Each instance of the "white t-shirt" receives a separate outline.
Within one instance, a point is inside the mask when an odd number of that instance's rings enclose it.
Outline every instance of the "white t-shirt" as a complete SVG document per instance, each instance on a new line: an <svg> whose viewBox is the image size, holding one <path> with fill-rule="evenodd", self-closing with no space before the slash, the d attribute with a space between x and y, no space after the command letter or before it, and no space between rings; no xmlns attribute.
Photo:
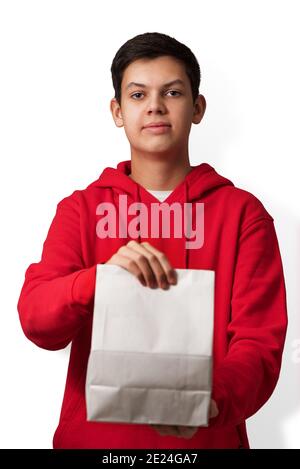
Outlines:
<svg viewBox="0 0 300 469"><path fill-rule="evenodd" d="M172 190L166 191L148 190L147 188L147 191L153 195L155 197L161 202L162 202L174 191Z"/></svg>

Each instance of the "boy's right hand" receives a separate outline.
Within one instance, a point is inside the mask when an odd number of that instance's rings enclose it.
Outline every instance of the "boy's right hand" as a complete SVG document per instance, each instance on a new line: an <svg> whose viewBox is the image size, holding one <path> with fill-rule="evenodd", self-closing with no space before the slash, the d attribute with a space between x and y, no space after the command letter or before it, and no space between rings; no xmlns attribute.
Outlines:
<svg viewBox="0 0 300 469"><path fill-rule="evenodd" d="M175 285L177 282L177 275L175 269L173 269L165 254L153 247L150 243L146 242L139 243L131 239L126 245L121 246L119 250L105 263L108 264L113 264L124 268L137 277L141 284L151 288L155 288L159 287L164 289L168 289L170 284Z"/></svg>
<svg viewBox="0 0 300 469"><path fill-rule="evenodd" d="M193 426L172 426L164 425L158 424L160 425L151 424L150 426L154 428L161 436L171 436L182 437L188 439L192 438L197 432L199 427ZM209 415L209 419L217 417L219 413L219 410L216 402L212 398L210 402Z"/></svg>

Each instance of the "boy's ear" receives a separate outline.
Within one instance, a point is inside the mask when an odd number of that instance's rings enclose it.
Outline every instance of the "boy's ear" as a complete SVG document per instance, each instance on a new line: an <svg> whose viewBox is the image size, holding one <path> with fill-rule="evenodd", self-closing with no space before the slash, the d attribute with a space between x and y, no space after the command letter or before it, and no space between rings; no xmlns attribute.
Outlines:
<svg viewBox="0 0 300 469"><path fill-rule="evenodd" d="M110 108L112 115L112 116L117 127L123 127L123 120L122 115L121 108L116 98L112 98L110 102Z"/></svg>
<svg viewBox="0 0 300 469"><path fill-rule="evenodd" d="M193 118L192 122L196 124L200 123L204 115L206 108L206 101L204 96L200 94L199 94L195 101L194 108Z"/></svg>

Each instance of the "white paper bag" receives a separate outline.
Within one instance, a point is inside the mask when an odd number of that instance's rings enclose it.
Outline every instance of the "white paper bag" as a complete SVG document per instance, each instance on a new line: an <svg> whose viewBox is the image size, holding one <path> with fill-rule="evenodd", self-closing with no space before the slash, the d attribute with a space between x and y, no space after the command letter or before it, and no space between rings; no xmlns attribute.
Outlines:
<svg viewBox="0 0 300 469"><path fill-rule="evenodd" d="M207 426L211 391L212 347L214 312L214 270L176 269L178 282L167 290L157 289L142 286L135 276L119 266L98 264L97 269L91 349L88 364L86 383L87 421L125 422L129 423L198 426Z"/></svg>

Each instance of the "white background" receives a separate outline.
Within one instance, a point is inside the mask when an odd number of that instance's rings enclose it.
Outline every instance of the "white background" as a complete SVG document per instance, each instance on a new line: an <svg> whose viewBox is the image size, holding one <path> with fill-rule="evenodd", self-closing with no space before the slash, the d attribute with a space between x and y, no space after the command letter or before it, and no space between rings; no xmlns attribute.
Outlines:
<svg viewBox="0 0 300 469"><path fill-rule="evenodd" d="M16 307L26 268L30 263L39 261L43 244L58 202L76 189L82 189L97 178L106 166L115 167L118 162L130 158L129 146L124 130L116 127L110 114L109 102L113 95L110 68L114 55L123 43L137 34L156 31L168 34L189 46L198 58L202 73L200 91L207 99L207 111L200 125L192 126L189 149L191 165L207 162L238 186L255 194L274 218L284 266L288 298L289 326L281 375L276 390L266 405L248 421L249 438L252 448L300 448L300 339L299 290L300 252L299 246L300 224L299 140L300 78L299 55L299 2L290 0L231 0L124 2L49 0L8 1L0 1L0 104L1 270L1 325L0 332L1 360L0 443L3 448L51 448L53 434L58 422L68 362L69 349L52 352L38 348L23 335Z"/></svg>

